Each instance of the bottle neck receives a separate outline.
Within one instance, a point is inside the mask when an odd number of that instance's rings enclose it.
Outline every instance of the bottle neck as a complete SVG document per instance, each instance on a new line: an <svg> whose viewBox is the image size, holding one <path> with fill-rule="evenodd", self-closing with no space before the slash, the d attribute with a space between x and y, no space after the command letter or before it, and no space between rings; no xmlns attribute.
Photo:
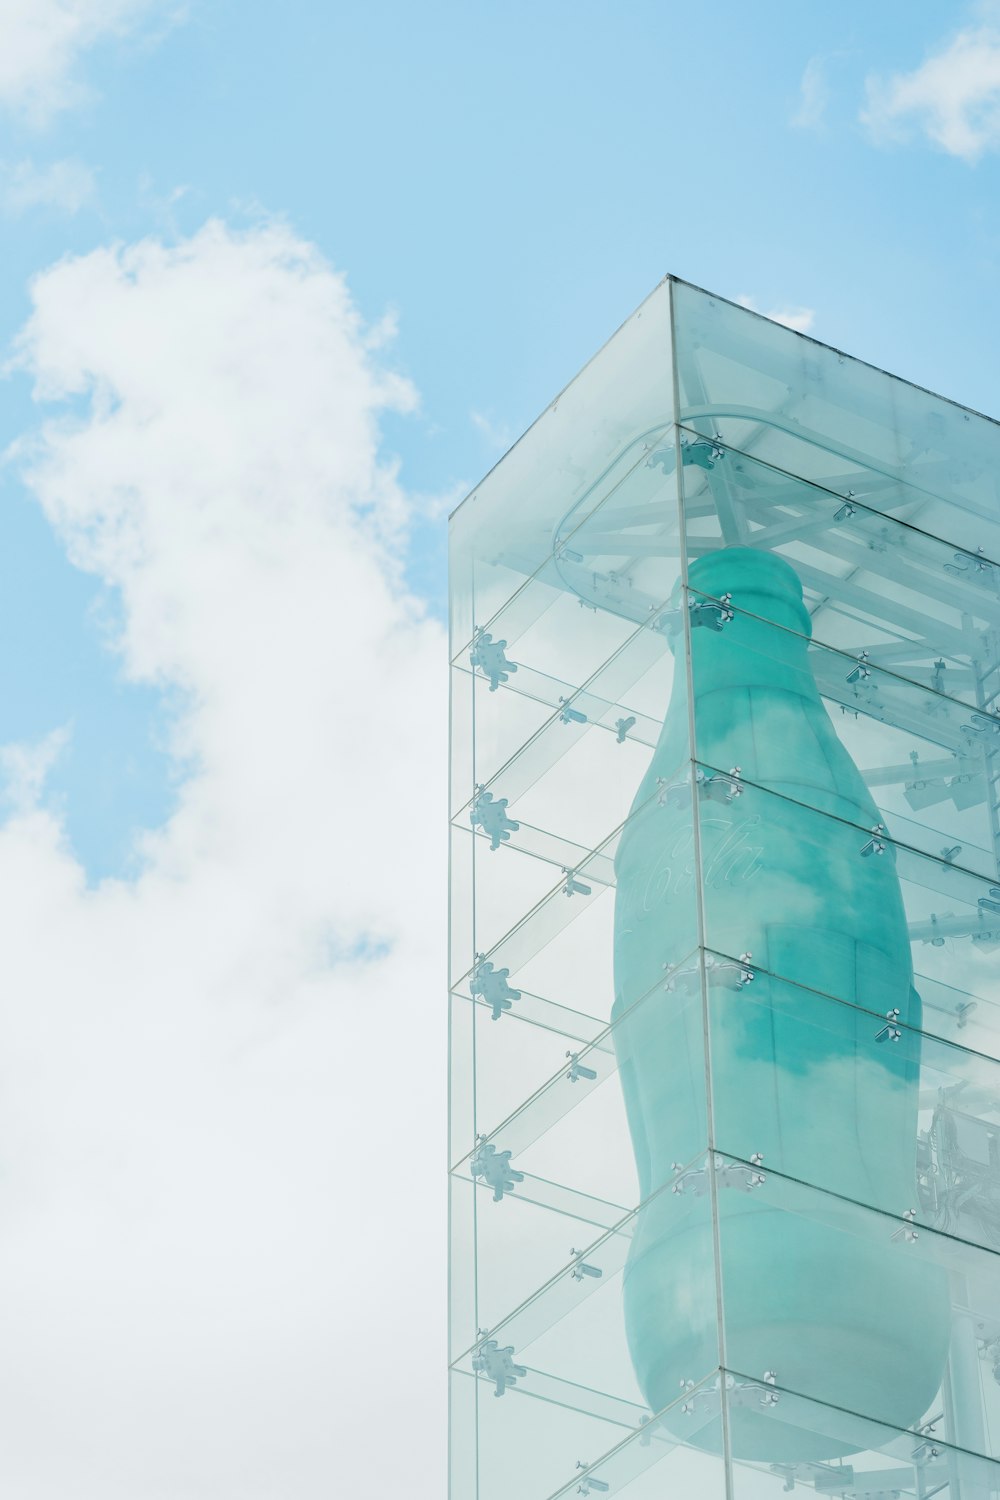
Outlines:
<svg viewBox="0 0 1000 1500"><path fill-rule="evenodd" d="M694 689L697 700L720 691L771 688L818 704L819 696L808 662L808 642L812 625L804 605L800 581L791 566L776 555L733 547L696 559L689 571L689 597L692 607L691 649ZM734 617L725 621L723 612L712 609L711 600L729 597Z"/></svg>

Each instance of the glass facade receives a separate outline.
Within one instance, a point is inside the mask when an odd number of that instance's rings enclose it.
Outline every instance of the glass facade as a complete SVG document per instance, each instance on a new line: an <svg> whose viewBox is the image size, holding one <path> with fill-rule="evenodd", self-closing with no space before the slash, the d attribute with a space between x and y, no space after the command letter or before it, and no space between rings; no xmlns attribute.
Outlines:
<svg viewBox="0 0 1000 1500"><path fill-rule="evenodd" d="M754 1500L800 1490L855 1500L894 1496L981 1500L1000 1494L1000 434L995 423L672 278L661 285L457 510L452 519L450 1310L451 1500L547 1500L572 1495Z"/></svg>

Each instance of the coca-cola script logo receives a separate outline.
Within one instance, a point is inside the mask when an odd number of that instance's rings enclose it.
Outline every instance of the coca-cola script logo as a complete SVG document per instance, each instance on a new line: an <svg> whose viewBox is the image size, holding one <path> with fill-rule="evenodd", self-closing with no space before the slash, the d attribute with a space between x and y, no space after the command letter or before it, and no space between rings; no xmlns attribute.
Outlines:
<svg viewBox="0 0 1000 1500"><path fill-rule="evenodd" d="M716 890L743 884L754 878L763 865L764 845L755 842L761 817L755 815L736 821L720 817L703 818L700 824L704 888ZM649 872L639 909L646 915L659 907L667 896L682 894L692 889L695 881L695 851L693 826L675 830L675 836L664 844Z"/></svg>

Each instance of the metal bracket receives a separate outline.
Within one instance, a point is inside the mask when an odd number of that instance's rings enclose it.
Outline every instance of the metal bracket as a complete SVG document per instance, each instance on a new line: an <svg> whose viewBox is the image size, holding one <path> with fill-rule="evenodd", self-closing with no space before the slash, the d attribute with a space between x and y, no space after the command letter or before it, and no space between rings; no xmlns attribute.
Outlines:
<svg viewBox="0 0 1000 1500"><path fill-rule="evenodd" d="M875 1042L880 1043L885 1041L898 1042L901 1037L901 1029L897 1024L900 1013L899 1007L895 1007L885 1013L887 1022L875 1036Z"/></svg>
<svg viewBox="0 0 1000 1500"><path fill-rule="evenodd" d="M604 1275L602 1269L585 1263L582 1258L582 1253L571 1248L570 1254L576 1258L576 1262L571 1269L570 1274L571 1278L577 1281L582 1281L584 1277L599 1279Z"/></svg>
<svg viewBox="0 0 1000 1500"><path fill-rule="evenodd" d="M979 735L991 734L1000 734L1000 710L992 709L988 713L980 712L975 713L969 723L962 727L968 732Z"/></svg>
<svg viewBox="0 0 1000 1500"><path fill-rule="evenodd" d="M989 897L980 897L978 900L978 906L981 911L995 913L1000 913L1000 887L991 887L989 893Z"/></svg>
<svg viewBox="0 0 1000 1500"><path fill-rule="evenodd" d="M911 1209L904 1212L901 1217L907 1222L891 1235L891 1242L915 1243L918 1238L918 1231L911 1227L916 1217L916 1209Z"/></svg>
<svg viewBox="0 0 1000 1500"><path fill-rule="evenodd" d="M512 1009L512 1002L521 998L521 992L510 987L507 980L510 971L508 967L495 971L493 963L486 960L482 954L476 954L477 963L470 979L470 991L472 995L481 997L492 1009L492 1020L497 1021L503 1012Z"/></svg>
<svg viewBox="0 0 1000 1500"><path fill-rule="evenodd" d="M514 1346L499 1347L496 1339L487 1339L479 1345L472 1361L472 1368L475 1373L484 1375L495 1384L494 1396L501 1397L508 1388L516 1384L517 1380L527 1375L527 1368L513 1363Z"/></svg>
<svg viewBox="0 0 1000 1500"><path fill-rule="evenodd" d="M859 852L864 857L869 857L873 854L881 855L885 852L886 844L884 838L886 831L885 825L878 823L872 827L871 832L872 836Z"/></svg>
<svg viewBox="0 0 1000 1500"><path fill-rule="evenodd" d="M693 1381L683 1379L680 1384L681 1392L691 1392L681 1404L681 1414L692 1415L703 1409L714 1410L720 1408L723 1389L732 1404L742 1406L758 1406L766 1410L775 1407L780 1402L780 1393L776 1390L777 1376L773 1370L766 1370L759 1381L738 1381L730 1374L717 1378L711 1387L702 1387L696 1390Z"/></svg>
<svg viewBox="0 0 1000 1500"><path fill-rule="evenodd" d="M560 721L565 724L574 723L588 723L588 715L570 707L570 700L560 695L558 702L562 706L559 715Z"/></svg>
<svg viewBox="0 0 1000 1500"><path fill-rule="evenodd" d="M512 1153L509 1149L498 1153L493 1143L482 1142L473 1154L470 1164L471 1173L474 1178L482 1178L485 1185L493 1189L494 1202L500 1202L506 1193L512 1192L517 1184L523 1181L524 1174L513 1169L510 1165Z"/></svg>
<svg viewBox="0 0 1000 1500"><path fill-rule="evenodd" d="M598 1076L597 1071L579 1064L577 1053L567 1051L566 1056L570 1061L570 1067L565 1076L571 1083L575 1083L581 1079L596 1080Z"/></svg>
<svg viewBox="0 0 1000 1500"><path fill-rule="evenodd" d="M745 1163L729 1161L717 1154L713 1159L713 1166L720 1188L728 1187L749 1193L766 1182L766 1175L758 1170L763 1162L763 1153L756 1152L751 1155L749 1168ZM703 1196L709 1192L710 1181L707 1167L684 1171L671 1186L672 1195L680 1195L690 1190L694 1196ZM678 1164L673 1163L675 1171Z"/></svg>
<svg viewBox="0 0 1000 1500"><path fill-rule="evenodd" d="M746 790L741 781L741 766L730 767L729 772L707 775L701 770L696 771L696 784L703 799L730 804Z"/></svg>
<svg viewBox="0 0 1000 1500"><path fill-rule="evenodd" d="M721 435L717 433L713 439L699 438L692 442L683 442L681 448L682 464L693 465L709 471L727 456Z"/></svg>
<svg viewBox="0 0 1000 1500"><path fill-rule="evenodd" d="M953 556L953 562L943 564L944 570L952 575L961 577L973 573L992 573L993 564L986 557L983 547L978 546L975 554L964 552L956 552Z"/></svg>
<svg viewBox="0 0 1000 1500"><path fill-rule="evenodd" d="M579 1460L576 1465L576 1469L585 1471L576 1492L579 1495L586 1496L594 1492L606 1493L610 1491L610 1485L604 1481L596 1478L586 1472L591 1466Z"/></svg>
<svg viewBox="0 0 1000 1500"><path fill-rule="evenodd" d="M688 599L688 609L692 628L705 626L719 632L736 617L731 605L732 597L731 593L727 592L721 595L718 601L694 599Z"/></svg>
<svg viewBox="0 0 1000 1500"><path fill-rule="evenodd" d="M496 691L499 684L507 681L510 675L518 671L517 665L507 660L505 653L507 640L494 641L489 632L480 629L475 632L470 652L471 667L480 669L490 682L490 692Z"/></svg>
<svg viewBox="0 0 1000 1500"><path fill-rule="evenodd" d="M509 798L494 799L493 793L478 785L470 813L470 820L474 828L478 825L490 839L492 850L497 850L502 842L508 841L512 832L519 829L520 823L507 817L506 810Z"/></svg>
<svg viewBox="0 0 1000 1500"><path fill-rule="evenodd" d="M755 970L749 965L753 954L747 950L739 956L739 961L720 959L709 953L705 957L705 972L707 984L712 988L723 988L737 991L755 980ZM675 970L666 981L667 992L683 990L689 993L696 991L700 982L700 969L696 964L688 968Z"/></svg>

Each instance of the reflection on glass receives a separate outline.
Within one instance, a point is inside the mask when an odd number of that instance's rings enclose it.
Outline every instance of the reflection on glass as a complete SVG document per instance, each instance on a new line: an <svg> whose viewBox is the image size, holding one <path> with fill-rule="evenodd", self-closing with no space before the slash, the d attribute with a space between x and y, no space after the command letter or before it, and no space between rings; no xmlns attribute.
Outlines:
<svg viewBox="0 0 1000 1500"><path fill-rule="evenodd" d="M852 1197L905 1211L914 1192L919 1087L916 1048L892 1046L895 1023L920 1028L905 916L894 862L867 788L832 727L807 664L809 622L792 566L772 554L731 548L693 563L690 583L716 599L739 598L742 614L727 611L691 631L692 674L698 757L731 770L694 778L694 798L685 772L686 720L671 711L636 800L641 812L624 831L618 850L615 943L616 1009L621 1015L675 959L671 907L695 879L696 845L717 946L741 959L707 969L708 983L753 990L754 1004L736 1008L712 1038L712 1092L728 1131L745 1142L753 1166L782 1156L784 1136L794 1136L802 1175L819 1181L833 1155L842 1189ZM935 1268L911 1264L885 1285L864 1244L800 1223L792 1227L754 1200L755 1171L747 1170L742 1191L719 1197L728 1249L723 1288L727 1359L740 1369L772 1374L830 1404L852 1407L862 1379L869 1412L903 1427L919 1419L939 1384L947 1346L947 1288ZM679 1383L705 1368L715 1328L691 1313L706 1306L705 1284L715 1276L711 1228L676 1227L668 1198L652 1203L633 1241L625 1283L625 1317L639 1384L654 1411L666 1405ZM643 1195L665 1176L691 1107L698 1035L676 1044L670 995L659 1007L640 1006L617 1029L620 1069ZM750 1407L733 1414L734 1452L775 1460L831 1456L798 1450L798 1439ZM770 969L788 979L888 1014L886 1046L871 1045L871 1015L844 1007L839 1028L817 1026L808 992L777 984L767 1004ZM832 815L830 840L821 863L799 837L803 810L793 796ZM769 822L742 807L742 776L774 793ZM765 619L788 627L789 634L770 633L771 656L758 649ZM677 1185L681 1192L710 1190L705 1172ZM860 845L857 824L874 830Z"/></svg>

